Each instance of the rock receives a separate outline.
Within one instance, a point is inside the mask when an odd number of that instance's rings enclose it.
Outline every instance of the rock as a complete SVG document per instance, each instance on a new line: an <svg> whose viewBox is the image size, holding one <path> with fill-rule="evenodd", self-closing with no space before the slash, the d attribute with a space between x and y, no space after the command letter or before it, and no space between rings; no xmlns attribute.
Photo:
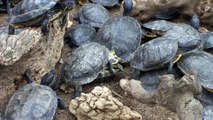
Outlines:
<svg viewBox="0 0 213 120"><path fill-rule="evenodd" d="M78 97L75 99L71 100L69 108L70 112L76 116L78 120L110 120L114 119L129 120L141 120L142 118L142 116L138 113L125 106L119 101L113 97L111 91L106 87L102 87L96 86L91 92L87 94L82 93L80 97Z"/></svg>

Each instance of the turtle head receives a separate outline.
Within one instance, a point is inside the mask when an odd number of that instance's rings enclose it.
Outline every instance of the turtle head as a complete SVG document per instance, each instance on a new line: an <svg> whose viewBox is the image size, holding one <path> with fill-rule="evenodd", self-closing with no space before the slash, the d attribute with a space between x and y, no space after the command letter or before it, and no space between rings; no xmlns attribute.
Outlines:
<svg viewBox="0 0 213 120"><path fill-rule="evenodd" d="M133 8L133 4L132 0L124 0L122 4L123 4L124 11L123 14L124 15L126 16L130 14Z"/></svg>
<svg viewBox="0 0 213 120"><path fill-rule="evenodd" d="M109 61L112 66L112 68L113 68L115 73L119 72L123 72L123 70L124 70L122 65L120 64L121 58L119 58L116 54L114 50L111 50L109 53L109 58L108 59Z"/></svg>
<svg viewBox="0 0 213 120"><path fill-rule="evenodd" d="M65 0L63 1L64 9L67 10L73 9L74 6L75 8L76 4L76 0Z"/></svg>
<svg viewBox="0 0 213 120"><path fill-rule="evenodd" d="M60 84L61 86L62 81L61 80L57 75L56 70L51 70L51 71L47 73L43 76L41 81L41 85L46 85L50 87L54 90L57 90L55 89L59 88Z"/></svg>

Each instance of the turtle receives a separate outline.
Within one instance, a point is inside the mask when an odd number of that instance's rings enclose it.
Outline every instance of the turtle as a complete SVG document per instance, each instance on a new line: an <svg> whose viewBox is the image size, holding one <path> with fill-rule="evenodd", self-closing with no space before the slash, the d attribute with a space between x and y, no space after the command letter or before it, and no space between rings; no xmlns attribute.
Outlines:
<svg viewBox="0 0 213 120"><path fill-rule="evenodd" d="M85 43L90 42L95 38L96 32L95 28L88 24L79 24L75 26L73 26L66 31L64 38L65 42L67 42L72 46L77 46L77 47Z"/></svg>
<svg viewBox="0 0 213 120"><path fill-rule="evenodd" d="M150 92L157 89L160 83L160 79L159 77L163 75L168 74L168 69L164 68L165 69L154 70L143 72L141 73L140 77L139 81L140 80L142 85L145 90ZM179 69L176 67L174 67L171 72L170 74L173 74L175 77L175 79L179 79L183 76Z"/></svg>
<svg viewBox="0 0 213 120"><path fill-rule="evenodd" d="M168 73L169 72L171 72L174 61L175 58L176 60L176 56L178 53L178 42L173 40L172 39L172 38L159 37L157 38L156 38L143 44L137 48L137 49L134 53L134 55L130 62L130 64L133 69L133 73L131 76L131 78L137 80L139 79L140 71L145 72L143 71L147 71L163 68L167 65L169 65Z"/></svg>
<svg viewBox="0 0 213 120"><path fill-rule="evenodd" d="M77 14L75 14L74 19L75 20L79 21L79 23L84 24L82 23L87 24L88 24L94 27L98 28L102 27L102 26L111 16L107 9L102 6L98 4L90 3L85 3L81 8Z"/></svg>
<svg viewBox="0 0 213 120"><path fill-rule="evenodd" d="M105 7L108 7L119 6L119 0L90 0L94 3L99 4Z"/></svg>
<svg viewBox="0 0 213 120"><path fill-rule="evenodd" d="M0 35L8 35L8 32L9 26L4 26L0 27ZM17 35L21 32L25 30L25 28L20 28L16 29L16 30L14 34L15 35Z"/></svg>
<svg viewBox="0 0 213 120"><path fill-rule="evenodd" d="M109 50L105 47L97 43L93 42L89 42L82 45L77 48L68 56L67 60L65 60L61 67L61 74L62 78L65 82L66 83L74 86L75 88L75 93L73 97L73 98L78 97L79 97L82 90L82 85L84 85L93 82L99 75L104 70L109 70L112 75L116 73L118 69L120 68L116 69L116 64L118 64L119 60L117 57L112 54L110 54Z"/></svg>
<svg viewBox="0 0 213 120"><path fill-rule="evenodd" d="M141 42L142 37L143 39L144 32L141 28L140 23L135 19L131 17L127 16L114 16L116 17L112 17L106 21L106 22L98 31L94 40L94 42L96 42L107 47L110 51L111 50L115 51L116 55L120 58L122 63L126 63L130 61L136 49L140 46Z"/></svg>
<svg viewBox="0 0 213 120"><path fill-rule="evenodd" d="M201 95L195 97L201 102L201 103L204 107L202 115L203 119L204 120L211 120L213 117L213 93L212 93L205 89L202 89L202 91Z"/></svg>
<svg viewBox="0 0 213 120"><path fill-rule="evenodd" d="M168 20L173 18L178 15L178 12L176 8L167 8L169 9L162 10L156 13L152 18L155 19L159 19Z"/></svg>
<svg viewBox="0 0 213 120"><path fill-rule="evenodd" d="M14 32L14 26L34 26L41 25L42 27L42 32L45 34L49 33L48 32L48 25L49 21L54 20L54 19L59 16L54 14L57 13L61 13L58 11L63 11L63 14L65 14L64 12L69 9L71 9L75 6L76 2L75 0L65 0L62 2L58 0L23 0L20 2L14 7L10 10L8 19L7 20L10 25L9 32L9 34L13 34Z"/></svg>
<svg viewBox="0 0 213 120"><path fill-rule="evenodd" d="M13 95L10 99L5 111L4 118L8 120L52 120L56 111L57 105L61 108L63 109L67 108L62 99L63 98L57 97L57 96L53 89L48 86L40 84L34 83L33 82L31 76L31 70L27 69L24 76L27 82L27 84L23 86L14 93ZM53 70L43 76L42 81L44 83L49 83L49 81L53 81L54 79L56 82L55 86L56 85L54 89L55 89L60 86L59 85L60 81L56 74L54 70Z"/></svg>
<svg viewBox="0 0 213 120"><path fill-rule="evenodd" d="M198 75L198 80L202 86L206 89L211 90L213 90L213 59L213 55L204 51L203 51L199 49L195 49L195 50L190 51L183 54L181 58L177 63L178 68L179 68L185 75L186 71L191 70L195 71Z"/></svg>
<svg viewBox="0 0 213 120"><path fill-rule="evenodd" d="M150 29L152 31L160 33L161 36L171 38L174 40L179 42L179 47L180 51L184 52L187 51L197 48L198 44L199 46L199 41L203 41L200 33L195 29L191 26L187 24L181 23L176 23L170 22L163 20L156 20L158 21L154 21L146 23L141 26L146 29Z"/></svg>
<svg viewBox="0 0 213 120"><path fill-rule="evenodd" d="M201 33L201 39L202 39L204 44L203 47L204 49L208 49L213 48L213 32L203 32L205 33Z"/></svg>

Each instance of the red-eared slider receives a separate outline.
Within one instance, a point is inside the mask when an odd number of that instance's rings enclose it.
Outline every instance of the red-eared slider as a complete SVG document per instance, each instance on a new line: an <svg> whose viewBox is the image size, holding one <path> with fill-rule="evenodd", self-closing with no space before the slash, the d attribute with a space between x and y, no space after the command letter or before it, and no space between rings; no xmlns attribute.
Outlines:
<svg viewBox="0 0 213 120"><path fill-rule="evenodd" d="M106 7L111 7L119 5L119 0L90 0L94 3L99 4Z"/></svg>
<svg viewBox="0 0 213 120"><path fill-rule="evenodd" d="M202 92L202 94L196 97L202 104L204 106L203 115L202 113L203 117L203 120L212 120L213 116L213 93L210 92L205 89L203 89Z"/></svg>
<svg viewBox="0 0 213 120"><path fill-rule="evenodd" d="M74 97L80 96L80 94L82 90L82 85L90 83L95 80L98 76L100 72L102 72L103 69L106 70L106 68L110 70L112 75L113 74L115 73L114 65L119 61L115 58L111 58L114 57L109 55L109 50L105 47L97 43L93 42L89 42L82 45L75 49L63 64L61 70L62 77L66 83L70 84L74 86L76 90L75 93Z"/></svg>
<svg viewBox="0 0 213 120"><path fill-rule="evenodd" d="M139 47L141 42L141 38L142 38L144 33L143 32L140 25L137 20L131 17L125 16L117 16L111 18L104 24L102 28L100 28L98 32L94 41L99 43L100 44L105 46L110 50L114 50L117 56L121 58L121 62L129 62L131 59L135 50Z"/></svg>
<svg viewBox="0 0 213 120"><path fill-rule="evenodd" d="M160 70L155 70L144 72L141 73L140 78L141 83L143 87L146 91L150 91L149 92L157 89L160 83L160 78L158 77L166 74L169 74L168 71L168 69L158 69ZM182 77L182 75L180 71L178 71L180 70L174 67L170 74L174 74L173 75L175 76L175 79L178 79Z"/></svg>
<svg viewBox="0 0 213 120"><path fill-rule="evenodd" d="M186 71L192 70L196 72L198 76L198 79L200 83L203 87L207 89L211 89L212 91L213 87L213 55L210 54L206 52L202 51L196 49L196 50L191 51L183 54L183 55L179 61L177 63L179 69L185 74L186 74Z"/></svg>
<svg viewBox="0 0 213 120"><path fill-rule="evenodd" d="M177 9L173 8L167 8L169 9L162 10L156 13L152 18L157 19L165 19L163 20L171 19L178 15L178 13Z"/></svg>
<svg viewBox="0 0 213 120"><path fill-rule="evenodd" d="M9 102L6 108L4 118L7 120L52 120L56 111L57 105L59 105L59 107L65 108L64 103L61 98L59 100L57 97L56 93L49 87L44 85L40 85L32 82L31 75L31 71L28 69L26 72L25 77L28 83L16 91L14 95L10 98ZM51 80L52 81L53 79L58 80L54 71L51 71L51 72L45 75L42 80L45 83Z"/></svg>
<svg viewBox="0 0 213 120"><path fill-rule="evenodd" d="M31 26L42 25L42 32L45 33L48 31L48 26L49 20L53 19L51 17L57 12L62 10L63 11L72 8L75 4L75 0L65 0L62 2L61 2L58 0L22 0L22 1L18 3L15 7L11 9L9 16L8 21L10 25L29 26L29 25ZM13 27L10 27L10 29L9 33L13 35L14 31Z"/></svg>
<svg viewBox="0 0 213 120"><path fill-rule="evenodd" d="M171 70L173 62L173 57L174 59L178 51L178 42L172 40L172 39L161 37L154 39L143 44L139 47L137 49L134 54L133 58L130 63L131 67L135 68L132 76L133 79L138 79L141 70L142 71L146 71L158 69L165 67L167 65L169 65L169 70Z"/></svg>
<svg viewBox="0 0 213 120"><path fill-rule="evenodd" d="M201 33L201 39L203 40L204 46L203 45L204 49L208 49L213 48L213 32L207 32L205 33Z"/></svg>
<svg viewBox="0 0 213 120"><path fill-rule="evenodd" d="M96 28L102 27L103 24L110 18L110 14L107 9L102 6L98 4L89 3L85 3L87 4L84 4L84 6L82 6L79 12L75 16L75 20L77 20L81 23L86 24L88 24L94 27L98 27Z"/></svg>
<svg viewBox="0 0 213 120"><path fill-rule="evenodd" d="M67 42L72 46L79 46L83 44L91 41L95 38L96 32L95 28L94 28L91 26L87 24L80 24L76 26L73 26L67 30L64 37L65 41L66 42Z"/></svg>
<svg viewBox="0 0 213 120"><path fill-rule="evenodd" d="M156 20L154 21L153 21L142 24L142 26L148 29L150 29L154 31L164 31L165 32L172 29L174 27L175 23L163 20Z"/></svg>
<svg viewBox="0 0 213 120"><path fill-rule="evenodd" d="M189 25L185 24L176 24L172 29L166 32L163 36L169 38L170 38L175 41L179 42L179 49L183 51L186 51L194 49L198 46L199 41L201 41L201 37L199 32L195 29Z"/></svg>

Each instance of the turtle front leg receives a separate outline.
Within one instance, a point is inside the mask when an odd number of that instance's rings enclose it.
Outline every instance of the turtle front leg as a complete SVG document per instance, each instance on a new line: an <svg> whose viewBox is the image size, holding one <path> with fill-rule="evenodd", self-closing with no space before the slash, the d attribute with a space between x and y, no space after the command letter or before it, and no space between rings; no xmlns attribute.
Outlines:
<svg viewBox="0 0 213 120"><path fill-rule="evenodd" d="M131 79L139 80L141 71L137 69L134 68L130 78Z"/></svg>
<svg viewBox="0 0 213 120"><path fill-rule="evenodd" d="M58 96L57 95L58 103L58 107L61 109L65 109L69 107L65 104L65 103L63 98Z"/></svg>
<svg viewBox="0 0 213 120"><path fill-rule="evenodd" d="M198 16L198 14L197 16L196 14L192 16L191 21L191 26L197 30L199 29L200 25L200 20Z"/></svg>
<svg viewBox="0 0 213 120"><path fill-rule="evenodd" d="M49 23L50 17L55 13L51 11L48 11L44 17L44 20L43 20L41 28L43 35L47 35L49 31Z"/></svg>
<svg viewBox="0 0 213 120"><path fill-rule="evenodd" d="M33 82L32 77L32 71L29 69L28 69L25 71L24 78L27 82L27 84L29 84Z"/></svg>
<svg viewBox="0 0 213 120"><path fill-rule="evenodd" d="M75 99L76 97L80 97L81 95L82 90L82 86L80 85L76 85L75 88L75 92L73 96L70 98Z"/></svg>
<svg viewBox="0 0 213 120"><path fill-rule="evenodd" d="M9 25L8 32L9 35L14 35L15 33L15 28L11 25Z"/></svg>

